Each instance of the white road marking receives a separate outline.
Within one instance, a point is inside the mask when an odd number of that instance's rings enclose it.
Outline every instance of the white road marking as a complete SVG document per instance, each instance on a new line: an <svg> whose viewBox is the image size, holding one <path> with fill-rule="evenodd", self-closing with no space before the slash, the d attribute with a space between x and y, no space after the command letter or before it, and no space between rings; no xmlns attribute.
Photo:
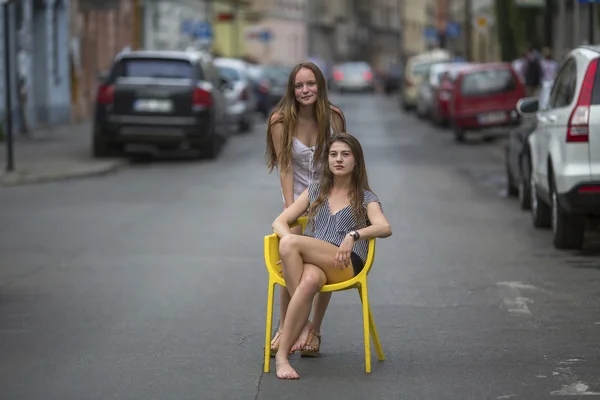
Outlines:
<svg viewBox="0 0 600 400"><path fill-rule="evenodd" d="M513 398L516 396L513 394L508 394L510 395L505 395L497 397L496 399L506 399Z"/></svg>
<svg viewBox="0 0 600 400"><path fill-rule="evenodd" d="M524 284L520 282L497 282L497 286L502 296L503 301L510 313L525 315L532 315L527 305L534 302L530 299L522 296L520 290L533 290L537 289L535 286Z"/></svg>
<svg viewBox="0 0 600 400"><path fill-rule="evenodd" d="M600 392L592 392L588 391L589 387L585 382L580 381L569 385L564 385L560 390L553 391L549 394L554 395L573 395L577 396L586 395L596 395L596 396L600 395Z"/></svg>

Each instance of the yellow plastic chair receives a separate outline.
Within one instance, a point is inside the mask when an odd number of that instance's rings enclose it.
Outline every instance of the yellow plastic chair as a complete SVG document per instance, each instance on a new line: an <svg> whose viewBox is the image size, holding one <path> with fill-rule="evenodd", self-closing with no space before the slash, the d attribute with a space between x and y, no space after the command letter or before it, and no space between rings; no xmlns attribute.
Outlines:
<svg viewBox="0 0 600 400"><path fill-rule="evenodd" d="M385 360L384 355L368 301L368 295L367 276L373 264L375 252L375 239L370 239L367 259L364 268L357 276L347 281L336 284L327 284L321 288L321 292L330 292L347 290L357 288L362 304L364 332L365 358L365 367L366 373L371 373L370 335L371 335L379 361ZM266 323L264 365L264 372L268 373L270 368L272 323L274 299L274 293L275 283L285 288L285 282L280 271L280 265L276 264L280 260L279 251L279 238L275 233L264 237L264 252L265 262L269 277ZM303 232L306 227L307 217L301 217L298 221L290 226L302 225Z"/></svg>

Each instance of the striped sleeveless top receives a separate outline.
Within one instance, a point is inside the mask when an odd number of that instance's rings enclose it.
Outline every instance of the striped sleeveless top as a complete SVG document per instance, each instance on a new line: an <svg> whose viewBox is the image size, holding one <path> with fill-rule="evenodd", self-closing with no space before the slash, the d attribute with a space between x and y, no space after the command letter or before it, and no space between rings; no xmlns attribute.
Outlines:
<svg viewBox="0 0 600 400"><path fill-rule="evenodd" d="M313 221L314 225L314 231L309 223L304 231L304 235L325 241L339 247L347 234L351 231L359 229L354 219L350 206L347 206L339 211L334 215L331 214L328 199L326 199L315 216ZM365 240L359 240L354 245L352 252L359 256L364 265L367 257L369 241ZM320 189L320 184L316 182L309 185L308 190L309 203L312 204L318 196ZM366 210L367 205L372 202L377 202L382 206L377 196L372 191L365 191L363 199L363 206ZM368 220L366 226L370 225Z"/></svg>

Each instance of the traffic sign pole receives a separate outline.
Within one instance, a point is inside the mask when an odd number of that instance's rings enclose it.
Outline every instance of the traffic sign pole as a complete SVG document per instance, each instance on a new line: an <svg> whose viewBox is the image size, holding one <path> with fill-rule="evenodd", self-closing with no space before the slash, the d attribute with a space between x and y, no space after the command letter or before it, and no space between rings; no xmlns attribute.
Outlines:
<svg viewBox="0 0 600 400"><path fill-rule="evenodd" d="M10 39L9 8L10 1L4 0L3 3L3 14L4 36L4 50L5 96L5 108L6 144L7 158L6 171L10 172L14 170L14 146L13 135L12 112L11 70L10 49Z"/></svg>

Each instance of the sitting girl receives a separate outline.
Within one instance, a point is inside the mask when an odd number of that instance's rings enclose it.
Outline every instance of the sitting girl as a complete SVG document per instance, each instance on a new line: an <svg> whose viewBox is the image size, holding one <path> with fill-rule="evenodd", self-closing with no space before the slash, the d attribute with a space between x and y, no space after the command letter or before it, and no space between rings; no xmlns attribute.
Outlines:
<svg viewBox="0 0 600 400"><path fill-rule="evenodd" d="M279 249L283 267L283 277L291 297L276 357L276 376L281 379L298 379L299 375L290 365L288 359L293 345L299 336L309 315L313 299L323 285L338 283L351 279L363 269L367 256L369 239L390 237L392 229L383 213L377 196L370 191L362 148L357 139L345 132L332 136L323 155L323 169L319 183L313 183L272 223L273 230L280 238ZM308 210L308 225L303 235L292 234L289 225L303 215Z"/></svg>

